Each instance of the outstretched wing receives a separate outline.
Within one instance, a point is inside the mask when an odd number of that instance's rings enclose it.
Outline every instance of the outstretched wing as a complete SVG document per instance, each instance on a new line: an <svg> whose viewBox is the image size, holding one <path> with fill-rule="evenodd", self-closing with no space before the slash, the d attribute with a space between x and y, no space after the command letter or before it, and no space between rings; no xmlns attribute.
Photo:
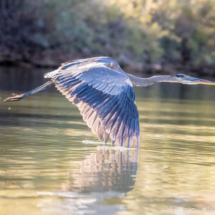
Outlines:
<svg viewBox="0 0 215 215"><path fill-rule="evenodd" d="M140 134L139 127L139 120L137 108L135 102L135 96L132 84L126 74L123 74L103 65L103 63L92 62L86 63L74 62L67 65L64 65L57 71L49 73L44 77L52 78L55 82L57 89L78 107L84 120L93 132L97 134L100 140L104 139L105 143L108 141L109 137L119 146L125 146L128 140L128 147L131 147L135 136L136 147L139 147L139 138Z"/></svg>

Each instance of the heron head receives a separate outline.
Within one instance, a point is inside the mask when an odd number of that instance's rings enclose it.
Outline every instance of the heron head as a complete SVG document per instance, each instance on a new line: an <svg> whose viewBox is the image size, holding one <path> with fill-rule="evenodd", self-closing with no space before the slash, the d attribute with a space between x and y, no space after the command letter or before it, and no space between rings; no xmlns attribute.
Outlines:
<svg viewBox="0 0 215 215"><path fill-rule="evenodd" d="M205 80L192 77L187 75L182 74L179 74L171 76L174 77L175 80L180 83L185 84L193 85L198 84L214 85L215 85L215 82L213 82Z"/></svg>

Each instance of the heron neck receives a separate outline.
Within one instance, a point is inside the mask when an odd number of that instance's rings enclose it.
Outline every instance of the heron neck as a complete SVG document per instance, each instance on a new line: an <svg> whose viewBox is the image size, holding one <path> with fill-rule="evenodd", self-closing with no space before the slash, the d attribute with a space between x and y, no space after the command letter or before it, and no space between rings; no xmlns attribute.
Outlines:
<svg viewBox="0 0 215 215"><path fill-rule="evenodd" d="M130 80L134 86L146 87L147 86L153 85L154 83L165 82L175 82L175 79L172 78L172 76L166 76L168 75L160 76L155 76L148 78L142 78L136 77L132 75L128 74Z"/></svg>

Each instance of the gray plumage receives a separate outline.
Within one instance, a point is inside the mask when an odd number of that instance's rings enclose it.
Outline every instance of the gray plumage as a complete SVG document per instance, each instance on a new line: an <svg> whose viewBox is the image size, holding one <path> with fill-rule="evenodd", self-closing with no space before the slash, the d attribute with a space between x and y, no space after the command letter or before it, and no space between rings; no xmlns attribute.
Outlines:
<svg viewBox="0 0 215 215"><path fill-rule="evenodd" d="M35 89L21 95L13 94L13 97L9 97L4 101L16 101L42 90L54 83L57 89L79 108L81 114L84 120L91 129L97 135L100 140L104 139L105 145L107 142L110 137L113 145L124 146L131 147L133 143L133 139L135 139L135 146L139 148L140 138L139 118L135 100L135 94L133 89L133 85L146 87L158 82L176 82L186 84L205 84L214 85L215 83L208 81L187 76L182 74L170 76L156 76L149 78L139 78L124 72L116 61L109 57L97 57L93 58L70 61L63 64L56 70L45 74L44 78L49 78L52 80Z"/></svg>
<svg viewBox="0 0 215 215"><path fill-rule="evenodd" d="M93 58L75 61L64 64L57 70L53 72L45 74L45 78L51 78L54 82L57 89L79 108L80 112L88 126L92 129L93 133L97 134L100 140L104 139L107 144L109 137L119 146L125 146L129 137L130 141L135 137L136 147L139 147L139 138L140 134L139 129L139 120L137 108L135 102L135 96L131 81L126 73L116 69L119 67L116 61L111 58L105 57L99 57L97 58ZM132 142L128 145L131 146Z"/></svg>

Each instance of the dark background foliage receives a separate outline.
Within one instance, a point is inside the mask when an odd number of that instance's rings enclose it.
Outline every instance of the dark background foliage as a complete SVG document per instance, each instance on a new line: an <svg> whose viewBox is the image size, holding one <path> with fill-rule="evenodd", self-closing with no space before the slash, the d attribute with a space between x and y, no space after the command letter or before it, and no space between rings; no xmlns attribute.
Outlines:
<svg viewBox="0 0 215 215"><path fill-rule="evenodd" d="M73 59L102 55L106 55L114 57L122 64L129 66L133 69L141 71L154 71L174 73L175 70L182 70L186 69L193 72L215 74L214 70L215 60L215 3L211 0L111 0L107 1L97 0L39 0L35 1L19 0L1 0L0 7L0 63L18 64L28 66L55 66L62 62Z"/></svg>

